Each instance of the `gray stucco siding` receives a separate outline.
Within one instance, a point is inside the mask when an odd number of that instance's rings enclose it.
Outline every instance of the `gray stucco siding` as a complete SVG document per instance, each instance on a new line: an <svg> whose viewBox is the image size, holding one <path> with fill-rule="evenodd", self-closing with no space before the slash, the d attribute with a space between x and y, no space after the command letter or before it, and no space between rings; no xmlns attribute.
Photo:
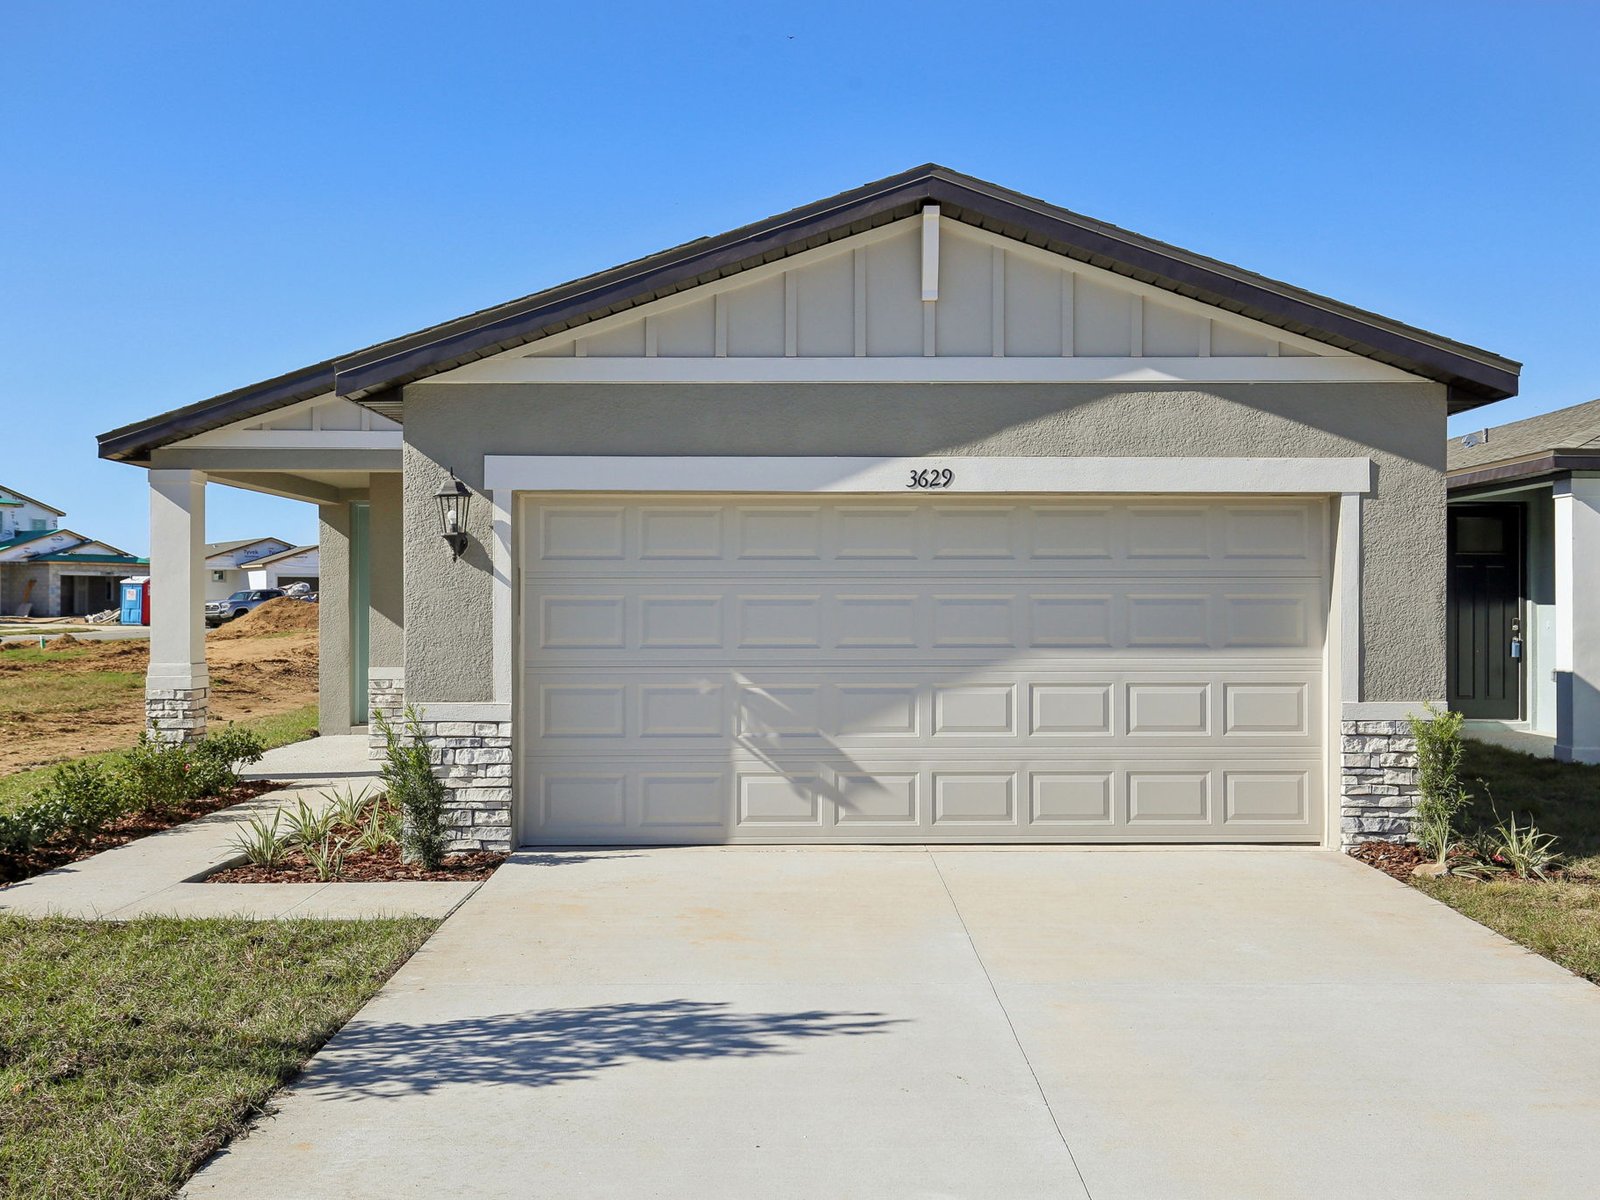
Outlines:
<svg viewBox="0 0 1600 1200"><path fill-rule="evenodd" d="M491 629L490 504L481 494L485 454L896 456L934 455L1268 457L1371 457L1377 466L1376 494L1363 505L1363 698L1411 702L1444 695L1444 464L1447 398L1443 385L1422 382L1373 384L1104 385L1100 384L840 384L684 385L596 384L415 384L405 388L405 662L408 697L421 701L489 700L493 651ZM468 521L472 544L461 561L452 564L440 538L432 496L446 467L479 492Z"/></svg>

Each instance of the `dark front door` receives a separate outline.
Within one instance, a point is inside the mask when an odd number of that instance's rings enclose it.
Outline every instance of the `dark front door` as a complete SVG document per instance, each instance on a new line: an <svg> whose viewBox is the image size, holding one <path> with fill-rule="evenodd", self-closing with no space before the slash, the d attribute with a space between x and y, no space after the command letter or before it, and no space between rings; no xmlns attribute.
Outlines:
<svg viewBox="0 0 1600 1200"><path fill-rule="evenodd" d="M1450 706L1471 718L1520 719L1523 702L1522 554L1523 508L1518 504L1457 504L1448 508L1448 681Z"/></svg>

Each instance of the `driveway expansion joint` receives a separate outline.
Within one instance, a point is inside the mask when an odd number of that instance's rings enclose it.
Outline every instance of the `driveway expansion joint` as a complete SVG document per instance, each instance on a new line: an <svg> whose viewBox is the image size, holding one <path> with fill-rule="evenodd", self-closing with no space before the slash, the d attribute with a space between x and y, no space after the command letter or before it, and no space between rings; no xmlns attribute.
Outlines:
<svg viewBox="0 0 1600 1200"><path fill-rule="evenodd" d="M1011 1016L1004 1003L960 909L939 865L937 855L932 847L924 847L925 852L939 879L941 885L994 1000L1004 1019L1011 1037L1019 1052L1065 1152L1073 1167L1087 1200L1094 1200L1080 1166L1036 1070L1021 1040Z"/></svg>

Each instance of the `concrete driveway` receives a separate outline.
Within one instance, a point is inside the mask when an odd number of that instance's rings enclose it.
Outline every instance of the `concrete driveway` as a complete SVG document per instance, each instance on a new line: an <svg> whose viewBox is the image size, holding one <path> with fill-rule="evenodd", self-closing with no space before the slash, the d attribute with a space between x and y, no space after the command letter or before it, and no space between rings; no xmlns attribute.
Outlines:
<svg viewBox="0 0 1600 1200"><path fill-rule="evenodd" d="M519 855L492 879L325 1050L272 1118L201 1172L189 1194L211 1197L829 1198L1111 1199L1588 1196L1600 1175L1600 991L1352 860L1323 852L898 849L630 850Z"/></svg>

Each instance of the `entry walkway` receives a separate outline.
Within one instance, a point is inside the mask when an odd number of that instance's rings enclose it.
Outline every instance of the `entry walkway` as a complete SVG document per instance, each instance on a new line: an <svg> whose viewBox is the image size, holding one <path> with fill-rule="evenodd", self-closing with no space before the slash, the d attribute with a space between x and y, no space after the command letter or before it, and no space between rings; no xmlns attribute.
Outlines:
<svg viewBox="0 0 1600 1200"><path fill-rule="evenodd" d="M1040 1200L1322 1200L1592 1195L1600 1162L1600 990L1348 857L1321 851L905 848L523 851L486 883L313 1062L270 1119L202 1170L187 1194L219 1200L438 1197L695 1200Z"/></svg>
<svg viewBox="0 0 1600 1200"><path fill-rule="evenodd" d="M122 920L144 915L349 918L386 915L446 916L479 886L478 882L432 882L263 884L208 884L197 881L237 855L228 843L252 816L295 805L301 799L320 806L322 793L332 787L376 785L376 764L368 760L365 735L314 738L270 751L244 776L294 784L185 824L0 889L0 912L36 916L53 915Z"/></svg>

